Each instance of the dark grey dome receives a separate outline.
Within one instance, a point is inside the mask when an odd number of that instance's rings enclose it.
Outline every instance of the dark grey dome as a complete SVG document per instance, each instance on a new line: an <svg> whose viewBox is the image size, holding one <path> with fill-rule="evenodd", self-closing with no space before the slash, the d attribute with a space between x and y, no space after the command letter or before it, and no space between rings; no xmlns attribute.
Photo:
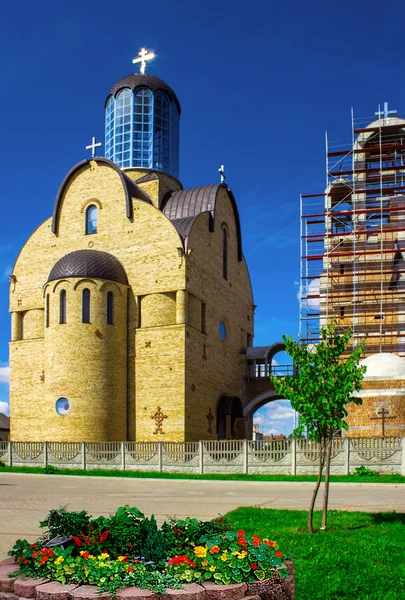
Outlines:
<svg viewBox="0 0 405 600"><path fill-rule="evenodd" d="M112 255L106 252L95 250L88 250L86 249L72 252L64 256L55 264L50 273L48 278L48 282L60 279L76 277L83 277L98 278L118 282L124 284L128 283L126 274L120 262Z"/></svg>
<svg viewBox="0 0 405 600"><path fill-rule="evenodd" d="M126 87L131 89L133 91L139 87L146 87L151 90L153 94L159 90L165 92L170 99L170 100L175 102L180 113L181 109L179 101L175 93L169 85L159 78L148 74L137 74L132 74L125 77L118 81L110 90L107 100L110 96L114 96L121 89Z"/></svg>

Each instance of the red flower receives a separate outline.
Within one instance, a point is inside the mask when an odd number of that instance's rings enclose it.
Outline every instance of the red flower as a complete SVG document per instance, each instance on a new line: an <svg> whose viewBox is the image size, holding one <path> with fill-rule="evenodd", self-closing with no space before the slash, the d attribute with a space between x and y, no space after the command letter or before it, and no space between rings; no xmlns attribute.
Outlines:
<svg viewBox="0 0 405 600"><path fill-rule="evenodd" d="M253 545L256 547L260 546L259 545L261 540L259 538L256 534L253 537Z"/></svg>
<svg viewBox="0 0 405 600"><path fill-rule="evenodd" d="M128 567L127 570L129 572L134 571L134 568L132 567ZM136 561L134 562L138 562L140 561Z"/></svg>
<svg viewBox="0 0 405 600"><path fill-rule="evenodd" d="M243 537L239 537L238 540L238 544L241 545L246 546L246 541Z"/></svg>
<svg viewBox="0 0 405 600"><path fill-rule="evenodd" d="M35 543L33 544L32 545L31 543L30 548L36 548L37 546L37 544Z"/></svg>
<svg viewBox="0 0 405 600"><path fill-rule="evenodd" d="M270 541L269 540L268 545L272 547L276 546L276 542L272 541Z"/></svg>
<svg viewBox="0 0 405 600"><path fill-rule="evenodd" d="M29 564L29 560L28 559L24 559L24 564Z"/></svg>
<svg viewBox="0 0 405 600"><path fill-rule="evenodd" d="M174 527L173 530L174 533L177 537L180 533L180 532L177 527Z"/></svg>
<svg viewBox="0 0 405 600"><path fill-rule="evenodd" d="M78 547L81 547L82 546L82 542L78 536L72 536L72 538L75 543Z"/></svg>
<svg viewBox="0 0 405 600"><path fill-rule="evenodd" d="M89 557L89 553L87 552L82 552L81 554L82 558L87 558Z"/></svg>
<svg viewBox="0 0 405 600"><path fill-rule="evenodd" d="M280 558L283 556L282 553L283 552L277 551L276 550L276 555L279 559Z"/></svg>
<svg viewBox="0 0 405 600"><path fill-rule="evenodd" d="M242 530L238 530L238 532L237 533L239 538L244 538L245 536L245 532Z"/></svg>
<svg viewBox="0 0 405 600"><path fill-rule="evenodd" d="M34 558L39 554L38 551L34 551L32 554L32 555Z"/></svg>
<svg viewBox="0 0 405 600"><path fill-rule="evenodd" d="M105 542L109 534L109 532L108 531L104 531L100 536L100 542L103 543Z"/></svg>
<svg viewBox="0 0 405 600"><path fill-rule="evenodd" d="M257 562L255 562L250 565L252 570L256 570L258 567L258 566Z"/></svg>

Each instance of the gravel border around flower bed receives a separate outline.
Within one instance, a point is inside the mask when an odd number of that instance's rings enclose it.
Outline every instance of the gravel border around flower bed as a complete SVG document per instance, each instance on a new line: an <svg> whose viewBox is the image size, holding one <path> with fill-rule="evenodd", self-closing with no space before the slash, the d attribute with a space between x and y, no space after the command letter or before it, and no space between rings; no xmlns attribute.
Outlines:
<svg viewBox="0 0 405 600"><path fill-rule="evenodd" d="M285 565L289 573L288 577L282 579L276 576L274 578L256 582L252 584L245 583L225 585L219 585L211 581L207 581L202 584L185 584L181 590L168 590L165 599L170 600L295 600L295 573L292 561L286 561ZM64 585L58 582L49 582L49 580L43 580L23 578L10 578L8 574L19 571L19 566L15 564L12 558L0 561L0 600L22 600L26 599L47 600L110 600L108 594L97 594L97 586L84 585L80 586L72 585ZM148 590L132 587L118 591L115 600L158 600L158 595Z"/></svg>

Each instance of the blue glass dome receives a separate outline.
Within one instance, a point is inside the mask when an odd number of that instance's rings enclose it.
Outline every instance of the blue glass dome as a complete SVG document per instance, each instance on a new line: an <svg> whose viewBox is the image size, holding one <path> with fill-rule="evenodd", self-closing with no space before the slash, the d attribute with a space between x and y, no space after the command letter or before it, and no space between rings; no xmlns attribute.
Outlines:
<svg viewBox="0 0 405 600"><path fill-rule="evenodd" d="M105 135L105 143L106 157L121 167L136 167L154 169L166 172L174 177L179 178L179 138L180 104L173 90L159 78L145 74L135 74L126 77L117 82L110 91L106 102Z"/></svg>

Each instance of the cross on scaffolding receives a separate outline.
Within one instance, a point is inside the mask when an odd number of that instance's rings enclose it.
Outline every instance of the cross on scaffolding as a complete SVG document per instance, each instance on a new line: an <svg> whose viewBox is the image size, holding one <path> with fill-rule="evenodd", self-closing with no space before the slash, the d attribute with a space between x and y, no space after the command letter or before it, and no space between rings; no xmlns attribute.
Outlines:
<svg viewBox="0 0 405 600"><path fill-rule="evenodd" d="M370 417L372 421L373 420L381 420L382 432L382 436L384 439L385 435L385 420L388 419L395 418L395 416L391 415L390 416L390 411L387 407L382 407L376 410L377 417Z"/></svg>
<svg viewBox="0 0 405 600"><path fill-rule="evenodd" d="M92 157L93 159L96 154L96 148L103 146L101 142L96 143L94 135L92 138L92 142L90 145L86 146L86 150L91 150L92 152Z"/></svg>
<svg viewBox="0 0 405 600"><path fill-rule="evenodd" d="M389 110L388 107L388 102L384 102L384 108L382 111L379 104L378 111L374 113L379 119L383 118L386 119L390 118L392 116L397 114L397 110Z"/></svg>
<svg viewBox="0 0 405 600"><path fill-rule="evenodd" d="M155 58L155 54L152 52L147 51L145 48L142 48L139 53L139 56L133 59L133 64L141 63L140 64L140 74L144 75L146 73L147 61L149 61Z"/></svg>
<svg viewBox="0 0 405 600"><path fill-rule="evenodd" d="M225 169L224 165L220 165L222 166L218 169L221 179L221 183L222 185L225 181L226 177L225 173Z"/></svg>

